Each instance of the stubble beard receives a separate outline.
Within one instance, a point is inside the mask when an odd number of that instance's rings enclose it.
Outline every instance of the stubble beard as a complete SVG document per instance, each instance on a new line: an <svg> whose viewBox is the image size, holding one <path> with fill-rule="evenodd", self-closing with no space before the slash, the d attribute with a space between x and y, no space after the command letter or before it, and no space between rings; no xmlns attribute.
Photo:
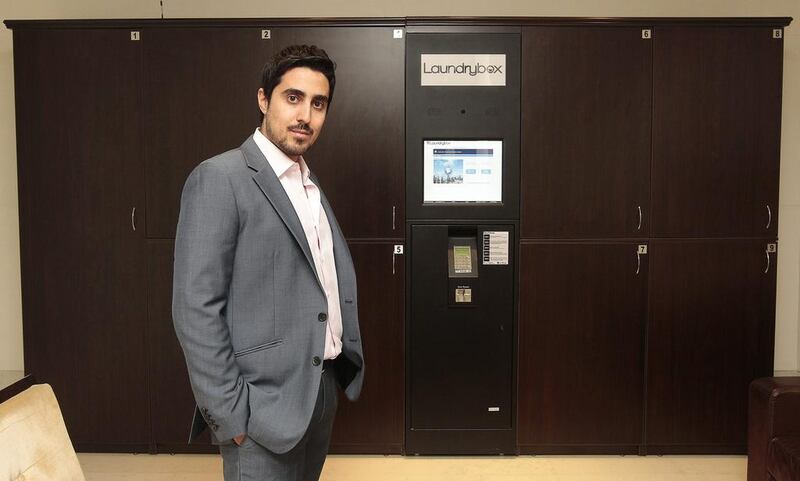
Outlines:
<svg viewBox="0 0 800 481"><path fill-rule="evenodd" d="M283 137L279 139L276 144L279 149L283 151L286 155L290 157L303 155L308 150L309 144L308 142L300 143L294 139L291 138L288 133L285 133Z"/></svg>
<svg viewBox="0 0 800 481"><path fill-rule="evenodd" d="M267 138L289 157L301 156L307 151L310 146L310 142L300 142L290 136L288 129L278 133L272 126L270 122L266 122L265 131Z"/></svg>

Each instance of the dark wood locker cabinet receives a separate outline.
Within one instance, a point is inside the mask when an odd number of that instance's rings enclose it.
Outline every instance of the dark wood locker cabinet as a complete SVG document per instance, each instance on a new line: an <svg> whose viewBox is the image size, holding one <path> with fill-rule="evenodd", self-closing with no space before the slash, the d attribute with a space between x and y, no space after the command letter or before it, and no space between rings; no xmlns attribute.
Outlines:
<svg viewBox="0 0 800 481"><path fill-rule="evenodd" d="M647 382L647 452L651 454L688 453L746 453L748 384L756 377L771 374L774 320L776 253L766 253L770 240L706 240L690 241L652 240L650 251L650 309L648 329Z"/></svg>
<svg viewBox="0 0 800 481"><path fill-rule="evenodd" d="M239 146L260 124L257 96L263 64L273 55L273 42L262 39L261 28L162 28L154 27L143 29L140 40L143 51L143 76L144 146L147 169L148 238L174 238L178 218L181 190L190 171L203 160Z"/></svg>
<svg viewBox="0 0 800 481"><path fill-rule="evenodd" d="M366 367L364 384L360 399L353 404L341 395L334 425L330 451L339 454L399 454L402 450L404 431L404 362L403 357L405 262L403 255L393 255L395 243L382 241L378 242L353 240L349 244L357 274L359 319Z"/></svg>
<svg viewBox="0 0 800 481"><path fill-rule="evenodd" d="M652 67L652 40L642 38L642 29L637 27L542 27L527 27L523 31L521 192L522 200L522 238L603 238L648 236L650 212L649 204Z"/></svg>
<svg viewBox="0 0 800 481"><path fill-rule="evenodd" d="M566 243L528 243L522 242L520 264L520 289L518 439L521 453L542 454L637 453L642 439L644 360L643 340L647 309L648 259L647 254L638 254L640 245L646 246L646 242Z"/></svg>
<svg viewBox="0 0 800 481"><path fill-rule="evenodd" d="M282 27L271 30L276 53L289 44L314 44L324 49L337 64L334 95L322 133L305 158L317 176L335 212L346 238L396 238L404 236L405 108L405 38L394 38L394 27Z"/></svg>
<svg viewBox="0 0 800 481"><path fill-rule="evenodd" d="M145 451L149 437L148 390L145 354L146 293L144 227L144 187L141 139L141 47L126 29L14 30L14 44L22 282L25 367L38 381L52 384L72 440L78 450Z"/></svg>
<svg viewBox="0 0 800 481"><path fill-rule="evenodd" d="M653 235L657 237L775 237L777 231L783 40L775 37L773 27L665 27L655 28L653 35L654 54L653 157L652 187L653 199Z"/></svg>

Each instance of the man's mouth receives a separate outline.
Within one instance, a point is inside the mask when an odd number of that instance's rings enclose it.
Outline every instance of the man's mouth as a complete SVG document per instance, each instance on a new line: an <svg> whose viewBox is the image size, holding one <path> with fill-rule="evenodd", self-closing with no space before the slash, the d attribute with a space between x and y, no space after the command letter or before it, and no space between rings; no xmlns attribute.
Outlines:
<svg viewBox="0 0 800 481"><path fill-rule="evenodd" d="M298 128L289 128L289 131L297 135L305 137L309 136L313 133L308 129Z"/></svg>

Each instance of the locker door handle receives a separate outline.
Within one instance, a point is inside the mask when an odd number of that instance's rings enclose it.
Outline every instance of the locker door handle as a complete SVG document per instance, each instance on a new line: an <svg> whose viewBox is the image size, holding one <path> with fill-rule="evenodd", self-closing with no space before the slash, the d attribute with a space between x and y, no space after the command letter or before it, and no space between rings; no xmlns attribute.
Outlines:
<svg viewBox="0 0 800 481"><path fill-rule="evenodd" d="M636 270L635 275L639 275L641 271L641 256L648 254L648 249L647 244L638 244L636 252L637 262L637 266Z"/></svg>
<svg viewBox="0 0 800 481"><path fill-rule="evenodd" d="M765 274L769 272L771 265L771 253L777 253L777 243L768 243L765 248L766 260L766 266L764 272Z"/></svg>
<svg viewBox="0 0 800 481"><path fill-rule="evenodd" d="M765 274L768 273L768 272L770 268L770 255L769 251L765 251L766 255L766 267L764 271Z"/></svg>
<svg viewBox="0 0 800 481"><path fill-rule="evenodd" d="M771 224L772 215L770 205L766 203L766 207L768 215L768 220L766 225L766 229L769 229Z"/></svg>
<svg viewBox="0 0 800 481"><path fill-rule="evenodd" d="M637 206L638 210L638 222L637 231L640 230L641 230L642 222L642 210L641 206Z"/></svg>
<svg viewBox="0 0 800 481"><path fill-rule="evenodd" d="M136 211L136 207L135 206L132 208L131 217L131 223L132 229L135 233L136 229L136 219L135 215Z"/></svg>

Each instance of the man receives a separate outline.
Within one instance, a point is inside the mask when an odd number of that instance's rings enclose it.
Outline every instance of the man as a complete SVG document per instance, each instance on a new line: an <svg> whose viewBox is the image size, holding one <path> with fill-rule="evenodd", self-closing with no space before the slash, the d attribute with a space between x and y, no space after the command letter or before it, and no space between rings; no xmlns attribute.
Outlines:
<svg viewBox="0 0 800 481"><path fill-rule="evenodd" d="M306 45L286 47L265 66L257 101L262 114L261 126L238 148L202 162L189 176L184 187L176 236L173 295L173 322L186 358L191 384L197 404L189 441L210 425L213 443L220 445L225 480L318 480L327 452L337 400L336 382L353 401L360 394L364 367L357 313L355 272L346 242L315 176L311 174L302 156L320 135L333 95L335 84L334 64L322 49Z"/></svg>

